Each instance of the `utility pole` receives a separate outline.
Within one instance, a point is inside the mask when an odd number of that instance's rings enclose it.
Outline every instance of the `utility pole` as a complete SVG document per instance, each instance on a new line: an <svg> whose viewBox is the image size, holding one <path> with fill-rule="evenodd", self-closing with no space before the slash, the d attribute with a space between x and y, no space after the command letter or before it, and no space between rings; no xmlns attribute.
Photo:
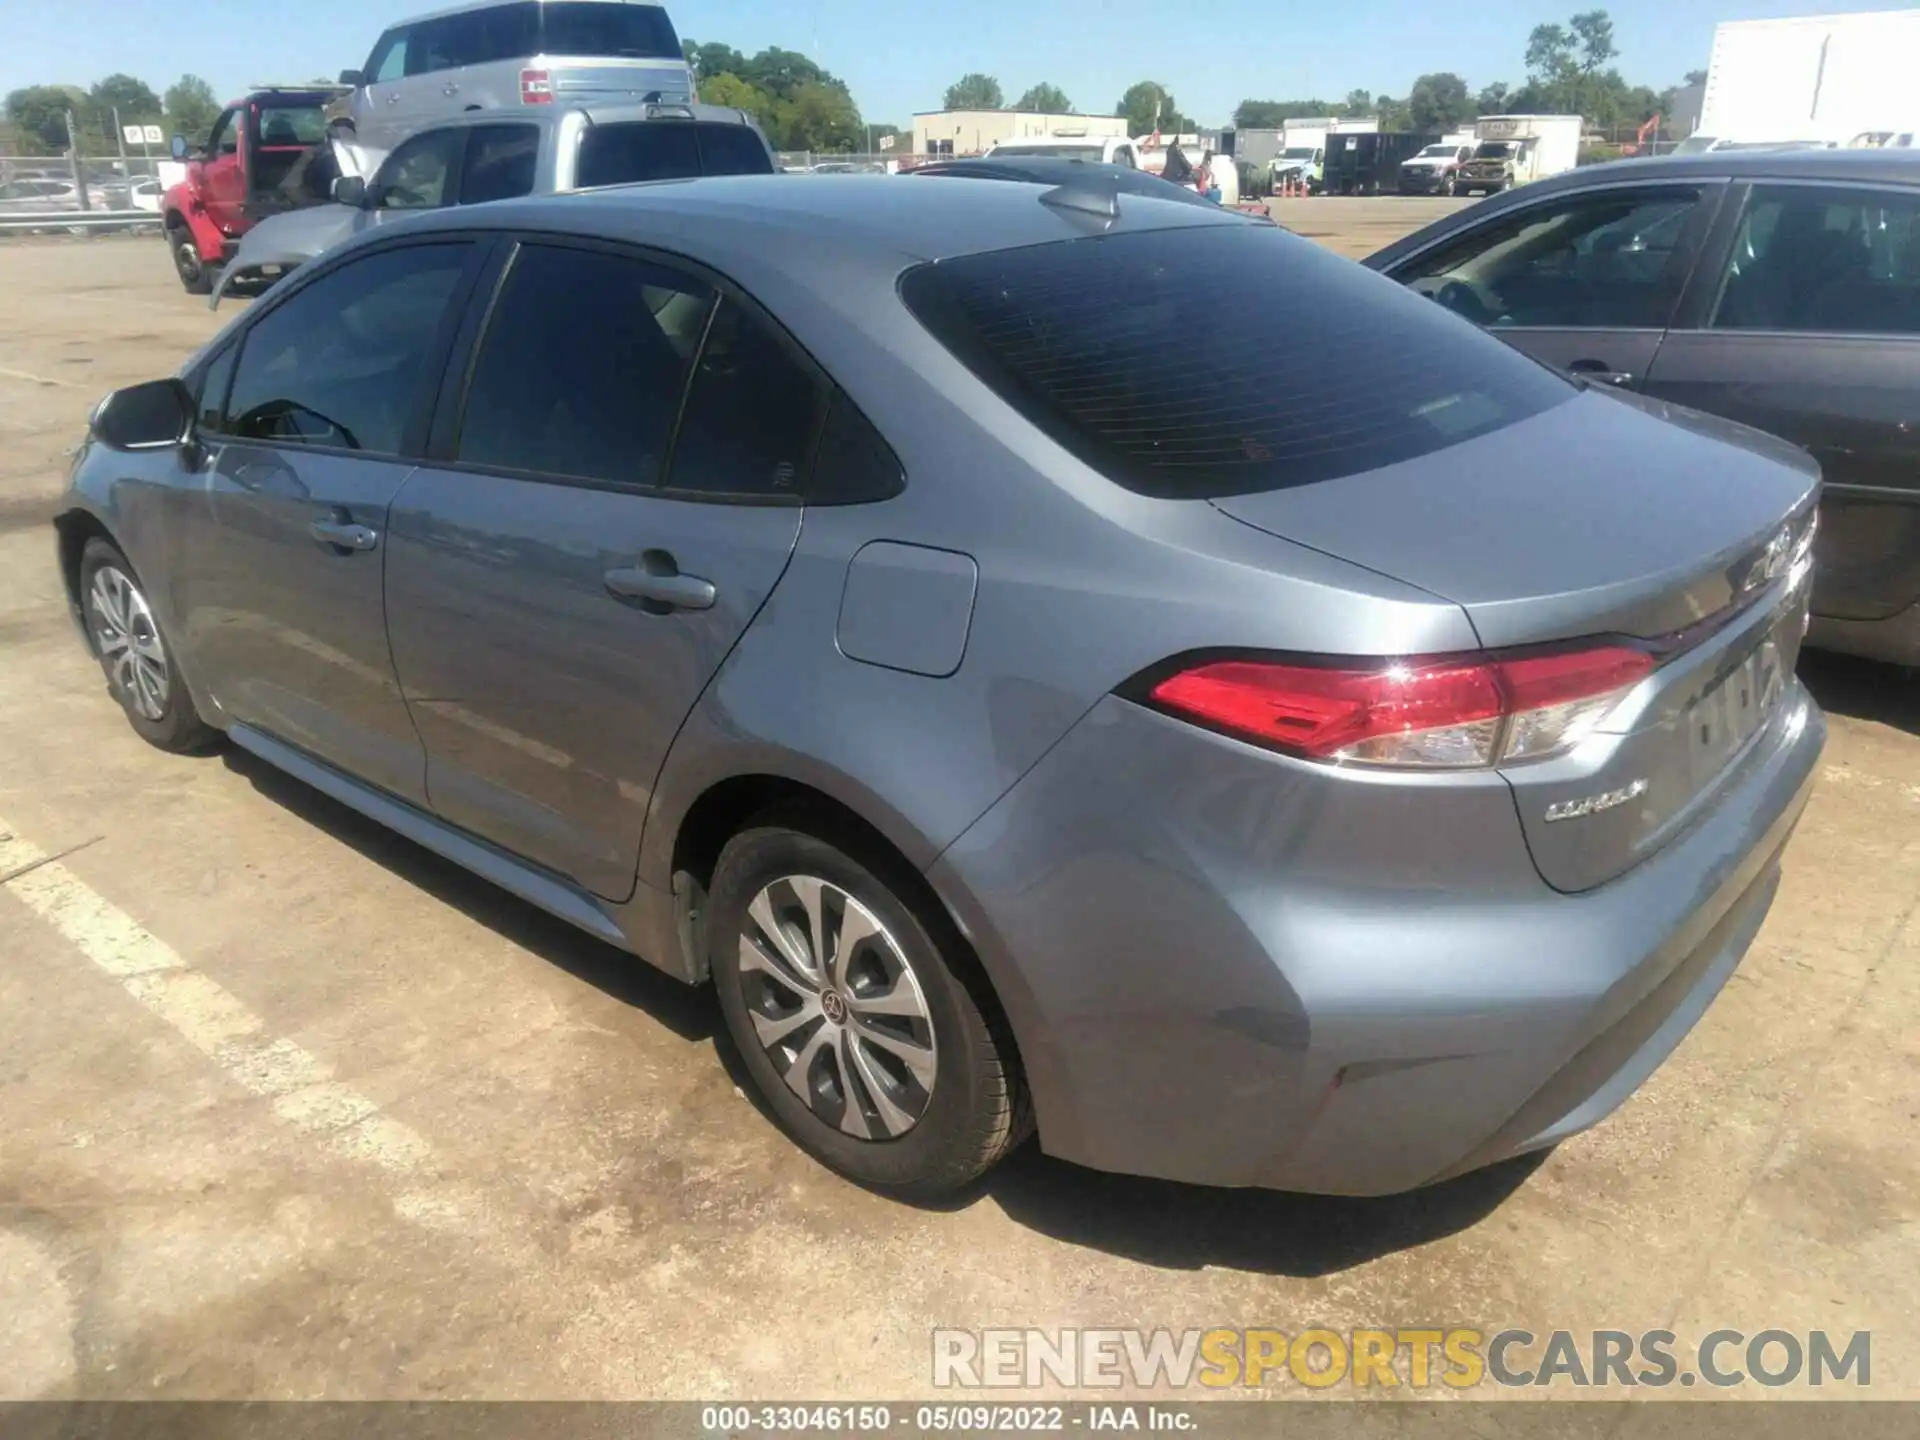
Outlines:
<svg viewBox="0 0 1920 1440"><path fill-rule="evenodd" d="M124 134L119 109L112 106L113 125L120 164L120 172L124 175L128 173L127 156Z"/></svg>
<svg viewBox="0 0 1920 1440"><path fill-rule="evenodd" d="M90 211L91 205L81 163L79 136L80 132L73 112L70 108L64 112L69 145L68 154L71 174L76 190L79 206L82 211Z"/></svg>

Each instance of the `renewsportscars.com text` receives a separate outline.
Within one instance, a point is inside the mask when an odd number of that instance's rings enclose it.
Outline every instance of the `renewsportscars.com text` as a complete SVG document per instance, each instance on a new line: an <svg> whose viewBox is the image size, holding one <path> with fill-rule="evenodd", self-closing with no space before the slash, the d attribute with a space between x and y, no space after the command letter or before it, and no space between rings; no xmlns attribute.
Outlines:
<svg viewBox="0 0 1920 1440"><path fill-rule="evenodd" d="M1104 1329L998 1329L933 1331L933 1385L958 1388L1034 1388L1232 1389L1297 1385L1312 1389L1469 1389L1490 1384L1503 1387L1769 1387L1842 1385L1866 1389L1871 1383L1871 1332L1718 1329L1689 1342L1666 1330L1532 1331L1437 1327L1356 1330L1233 1328L1174 1330Z"/></svg>

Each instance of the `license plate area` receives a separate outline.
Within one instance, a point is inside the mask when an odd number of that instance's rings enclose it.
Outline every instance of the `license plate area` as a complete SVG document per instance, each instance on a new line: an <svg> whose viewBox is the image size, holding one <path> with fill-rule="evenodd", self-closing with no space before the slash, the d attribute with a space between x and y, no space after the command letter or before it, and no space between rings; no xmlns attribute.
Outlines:
<svg viewBox="0 0 1920 1440"><path fill-rule="evenodd" d="M1696 789L1714 780L1762 727L1786 688L1784 658L1776 641L1769 637L1752 650L1685 711L1690 777Z"/></svg>

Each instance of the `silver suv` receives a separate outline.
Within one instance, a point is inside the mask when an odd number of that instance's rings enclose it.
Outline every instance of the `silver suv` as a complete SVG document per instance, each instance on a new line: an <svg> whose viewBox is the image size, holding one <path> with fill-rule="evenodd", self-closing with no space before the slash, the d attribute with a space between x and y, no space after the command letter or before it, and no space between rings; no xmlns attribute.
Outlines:
<svg viewBox="0 0 1920 1440"><path fill-rule="evenodd" d="M672 22L662 5L636 0L484 0L397 24L380 35L363 69L342 71L339 83L351 87L335 117L366 148L385 151L428 124L462 112L522 106L636 102L691 103L695 85Z"/></svg>

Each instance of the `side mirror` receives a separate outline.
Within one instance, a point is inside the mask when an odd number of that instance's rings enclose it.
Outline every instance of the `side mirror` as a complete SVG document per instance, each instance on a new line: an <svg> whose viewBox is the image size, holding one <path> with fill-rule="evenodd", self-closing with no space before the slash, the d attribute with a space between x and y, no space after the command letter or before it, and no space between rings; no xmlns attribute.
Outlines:
<svg viewBox="0 0 1920 1440"><path fill-rule="evenodd" d="M189 144L184 136L176 134L171 137L170 144L170 154L175 161L183 161L187 159L189 154Z"/></svg>
<svg viewBox="0 0 1920 1440"><path fill-rule="evenodd" d="M96 439L113 449L132 451L170 448L185 443L193 433L195 418L195 401L183 382L173 377L125 387L110 393L97 407L91 419L91 432Z"/></svg>
<svg viewBox="0 0 1920 1440"><path fill-rule="evenodd" d="M344 86L359 87L365 83L363 72L357 69L344 69L339 72L338 83Z"/></svg>
<svg viewBox="0 0 1920 1440"><path fill-rule="evenodd" d="M356 175L343 175L333 180L331 188L332 199L337 203L357 208L366 208L369 194L366 179Z"/></svg>

